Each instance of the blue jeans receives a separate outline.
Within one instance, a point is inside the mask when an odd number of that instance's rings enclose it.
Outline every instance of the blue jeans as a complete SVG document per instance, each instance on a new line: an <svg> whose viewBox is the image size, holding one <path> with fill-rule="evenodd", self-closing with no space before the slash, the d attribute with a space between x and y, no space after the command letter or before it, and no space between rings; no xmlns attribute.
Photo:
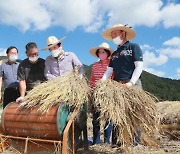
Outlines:
<svg viewBox="0 0 180 154"><path fill-rule="evenodd" d="M100 112L95 112L97 111L93 110L93 122L92 120L93 128L93 144L99 144L100 142L100 122L99 118L100 116ZM104 143L105 143L109 144L110 142L110 137L112 129L112 123L110 122L106 122L104 129Z"/></svg>

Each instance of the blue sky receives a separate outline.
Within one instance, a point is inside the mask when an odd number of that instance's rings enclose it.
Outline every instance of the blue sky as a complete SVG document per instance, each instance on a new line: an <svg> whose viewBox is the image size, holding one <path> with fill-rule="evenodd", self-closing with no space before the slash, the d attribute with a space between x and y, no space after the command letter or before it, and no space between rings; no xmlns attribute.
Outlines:
<svg viewBox="0 0 180 154"><path fill-rule="evenodd" d="M89 65L98 60L89 54L89 48L97 46L103 42L108 42L112 49L116 49L116 46L111 42L104 40L101 36L102 33L106 28L118 23L131 25L136 30L136 38L131 41L137 43L141 46L144 56L144 70L159 76L176 79L180 79L180 0L108 0L29 0L7 0L0 4L0 55L4 55L7 48L12 45L16 46L19 50L19 58L22 59L26 58L25 51L25 45L31 41L36 42L39 48L40 57L45 58L50 54L49 51L41 51L41 49L46 46L46 40L48 36L53 35L59 38L66 36L66 38L63 43L63 49L66 51L71 51L75 53L83 64Z"/></svg>

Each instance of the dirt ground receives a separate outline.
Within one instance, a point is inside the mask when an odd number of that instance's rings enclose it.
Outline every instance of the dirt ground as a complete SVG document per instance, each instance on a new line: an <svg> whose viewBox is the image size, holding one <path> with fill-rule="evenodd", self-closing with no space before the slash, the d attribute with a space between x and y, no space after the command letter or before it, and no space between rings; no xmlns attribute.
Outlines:
<svg viewBox="0 0 180 154"><path fill-rule="evenodd" d="M131 147L126 150L119 148L112 148L112 146L107 144L102 143L97 145L89 146L89 151L78 150L78 154L121 154L119 153L128 154L180 154L180 130L178 133L178 131L175 133L173 133L161 135L158 138L159 148L154 148L146 147L142 145L139 145L135 147ZM88 118L88 136L92 137L92 119L90 118ZM103 139L103 133L101 136L101 139Z"/></svg>
<svg viewBox="0 0 180 154"><path fill-rule="evenodd" d="M177 134L180 133L180 132L176 132L176 135L174 137L166 135L161 135L158 139L159 144L159 148L154 148L146 147L142 145L139 145L135 147L128 148L126 151L120 148L112 148L111 145L104 144L102 143L97 145L89 146L89 151L84 151L83 148L78 149L77 154L117 154L121 153L128 154L166 154L180 154L180 134L179 136ZM10 146L10 147L5 150L2 154L20 154L20 152ZM92 137L92 119L90 118L88 118L88 136L91 137ZM40 153L38 152L32 152L35 154L44 154L55 153L51 151L46 151L46 150ZM0 111L0 115L2 111L2 109L1 108ZM103 138L103 136L100 137Z"/></svg>

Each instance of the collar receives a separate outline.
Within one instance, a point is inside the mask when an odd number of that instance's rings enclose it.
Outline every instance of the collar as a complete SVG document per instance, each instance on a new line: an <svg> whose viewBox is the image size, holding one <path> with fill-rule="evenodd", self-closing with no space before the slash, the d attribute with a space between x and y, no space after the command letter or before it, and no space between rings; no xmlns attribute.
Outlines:
<svg viewBox="0 0 180 154"><path fill-rule="evenodd" d="M52 57L52 56L51 54L51 58L56 60L61 61L64 59L67 54L63 51L65 50L62 50L62 54L58 57Z"/></svg>
<svg viewBox="0 0 180 154"><path fill-rule="evenodd" d="M17 64L17 62L11 63L10 64L8 60L6 63L6 64L10 65Z"/></svg>
<svg viewBox="0 0 180 154"><path fill-rule="evenodd" d="M107 58L103 64L106 63L104 64L109 63L110 60L108 59ZM98 63L102 63L101 59L100 61L99 59Z"/></svg>
<svg viewBox="0 0 180 154"><path fill-rule="evenodd" d="M129 41L126 41L122 46L118 45L117 49L119 49L119 48L127 46L129 43Z"/></svg>
<svg viewBox="0 0 180 154"><path fill-rule="evenodd" d="M58 58L58 60L60 60L64 59L65 55L64 49L63 51L62 49L62 53Z"/></svg>

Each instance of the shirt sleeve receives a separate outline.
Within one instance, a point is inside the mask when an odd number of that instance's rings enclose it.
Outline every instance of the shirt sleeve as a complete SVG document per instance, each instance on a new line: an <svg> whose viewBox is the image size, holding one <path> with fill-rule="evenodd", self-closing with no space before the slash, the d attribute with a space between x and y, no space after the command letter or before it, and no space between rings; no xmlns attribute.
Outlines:
<svg viewBox="0 0 180 154"><path fill-rule="evenodd" d="M0 65L0 77L4 76L3 75L3 72L2 65Z"/></svg>
<svg viewBox="0 0 180 154"><path fill-rule="evenodd" d="M72 57L72 59L73 65L79 69L80 74L85 74L84 68L82 64L78 58L74 53L71 53Z"/></svg>
<svg viewBox="0 0 180 154"><path fill-rule="evenodd" d="M135 44L134 49L134 61L143 61L143 56L142 51L139 45Z"/></svg>
<svg viewBox="0 0 180 154"><path fill-rule="evenodd" d="M90 75L89 84L88 82L89 87L93 88L95 85L94 73L94 69L92 65L91 77Z"/></svg>
<svg viewBox="0 0 180 154"><path fill-rule="evenodd" d="M48 58L45 60L45 64L44 75L47 80L51 80L56 77L56 76L52 74L50 70L51 66L51 64Z"/></svg>
<svg viewBox="0 0 180 154"><path fill-rule="evenodd" d="M18 67L17 77L19 81L24 80L26 79L25 74L25 69L22 64L22 62Z"/></svg>

